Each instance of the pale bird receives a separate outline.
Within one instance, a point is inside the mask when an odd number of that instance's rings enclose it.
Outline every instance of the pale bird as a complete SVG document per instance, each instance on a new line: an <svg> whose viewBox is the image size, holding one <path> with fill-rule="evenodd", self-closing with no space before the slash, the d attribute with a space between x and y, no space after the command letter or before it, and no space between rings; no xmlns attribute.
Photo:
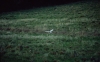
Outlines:
<svg viewBox="0 0 100 62"><path fill-rule="evenodd" d="M53 29L49 31L45 31L45 32L52 33L53 31Z"/></svg>

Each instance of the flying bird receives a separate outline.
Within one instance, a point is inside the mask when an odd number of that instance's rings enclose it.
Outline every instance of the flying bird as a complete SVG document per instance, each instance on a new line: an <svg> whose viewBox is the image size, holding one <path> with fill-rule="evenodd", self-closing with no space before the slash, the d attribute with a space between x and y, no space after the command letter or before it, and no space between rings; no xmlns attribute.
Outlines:
<svg viewBox="0 0 100 62"><path fill-rule="evenodd" d="M45 31L45 32L52 33L53 31L53 29L49 31Z"/></svg>

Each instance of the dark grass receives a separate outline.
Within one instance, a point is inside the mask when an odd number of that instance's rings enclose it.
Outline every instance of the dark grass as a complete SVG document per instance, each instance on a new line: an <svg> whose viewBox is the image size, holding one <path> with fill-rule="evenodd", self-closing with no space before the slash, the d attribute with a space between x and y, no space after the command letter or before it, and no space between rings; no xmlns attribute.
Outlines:
<svg viewBox="0 0 100 62"><path fill-rule="evenodd" d="M5 13L0 14L0 58L1 62L99 62L100 60L100 38L100 24L99 9L100 11L99 5L100 7L99 2L95 1L83 1L79 2L68 4L61 5L48 7L43 7L34 9L18 11ZM44 31L54 29L53 33L47 33Z"/></svg>

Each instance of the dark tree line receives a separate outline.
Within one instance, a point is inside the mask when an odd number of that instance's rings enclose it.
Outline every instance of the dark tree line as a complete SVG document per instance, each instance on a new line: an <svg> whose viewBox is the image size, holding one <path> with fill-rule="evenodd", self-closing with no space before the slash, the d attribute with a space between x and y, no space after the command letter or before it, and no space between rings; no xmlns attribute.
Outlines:
<svg viewBox="0 0 100 62"><path fill-rule="evenodd" d="M43 6L55 5L59 4L63 4L71 2L80 1L78 0L1 0L0 3L0 8L1 10L0 11L5 11L12 10L21 9L34 7Z"/></svg>

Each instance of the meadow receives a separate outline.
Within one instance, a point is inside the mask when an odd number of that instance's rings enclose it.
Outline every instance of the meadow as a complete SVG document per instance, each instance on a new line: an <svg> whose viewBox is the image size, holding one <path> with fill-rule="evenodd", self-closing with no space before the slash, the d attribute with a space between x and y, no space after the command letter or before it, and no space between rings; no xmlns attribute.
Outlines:
<svg viewBox="0 0 100 62"><path fill-rule="evenodd" d="M17 11L2 13L0 15L0 61L3 62L98 62L100 61L99 57L100 59L100 2L96 1L79 1L81 2L77 2L60 5L51 6L45 7L41 7L30 9ZM53 29L55 30L51 33L49 33L45 32L45 31Z"/></svg>

